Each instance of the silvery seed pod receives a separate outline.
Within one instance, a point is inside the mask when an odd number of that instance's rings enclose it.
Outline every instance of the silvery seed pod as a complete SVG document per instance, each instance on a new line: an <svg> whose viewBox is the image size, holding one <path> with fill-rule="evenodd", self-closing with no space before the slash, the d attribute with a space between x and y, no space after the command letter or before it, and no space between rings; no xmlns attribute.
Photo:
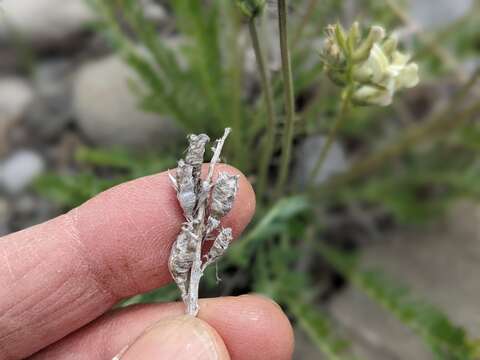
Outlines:
<svg viewBox="0 0 480 360"><path fill-rule="evenodd" d="M182 298L186 297L187 289L187 282L189 274L195 255L195 239L190 227L184 226L181 231L172 247L168 264L169 270L174 280L181 291Z"/></svg>
<svg viewBox="0 0 480 360"><path fill-rule="evenodd" d="M189 165L193 166L194 170L194 177L199 175L200 168L203 163L206 144L211 140L207 135L203 134L196 135L192 134L188 136L189 145L186 156L185 161Z"/></svg>
<svg viewBox="0 0 480 360"><path fill-rule="evenodd" d="M207 225L206 234L208 235L210 234L218 228L220 224L220 220L217 219L211 216L209 216L207 220Z"/></svg>
<svg viewBox="0 0 480 360"><path fill-rule="evenodd" d="M228 213L232 209L238 187L238 183L239 175L231 175L225 172L221 172L214 186L212 191L211 200L210 215L216 219L220 219Z"/></svg>
<svg viewBox="0 0 480 360"><path fill-rule="evenodd" d="M225 252L233 239L232 231L231 228L223 228L217 236L207 256L207 263L212 263L221 257Z"/></svg>
<svg viewBox="0 0 480 360"><path fill-rule="evenodd" d="M204 134L194 135L196 134L192 134L188 136L189 145L185 159L186 163L192 166L192 175L194 180L195 188L195 192L197 193L201 191L201 167L203 163L205 151L205 145L211 140L208 136Z"/></svg>
<svg viewBox="0 0 480 360"><path fill-rule="evenodd" d="M184 215L187 220L192 219L197 201L198 200L195 191L195 181L193 175L193 167L181 159L178 163L176 174L177 196L180 205L184 212Z"/></svg>

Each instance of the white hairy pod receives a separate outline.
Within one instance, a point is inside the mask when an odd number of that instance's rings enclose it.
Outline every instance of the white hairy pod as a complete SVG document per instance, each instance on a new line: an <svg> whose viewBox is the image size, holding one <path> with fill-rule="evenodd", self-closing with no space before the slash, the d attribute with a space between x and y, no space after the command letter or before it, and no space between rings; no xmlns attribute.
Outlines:
<svg viewBox="0 0 480 360"><path fill-rule="evenodd" d="M231 228L223 228L217 236L210 250L206 256L206 260L204 266L205 267L214 262L223 256L230 244L233 239L232 230Z"/></svg>
<svg viewBox="0 0 480 360"><path fill-rule="evenodd" d="M211 140L207 135L203 134L196 135L192 134L188 136L189 145L185 159L185 162L193 167L193 177L199 180L200 175L201 167L203 163L206 144Z"/></svg>
<svg viewBox="0 0 480 360"><path fill-rule="evenodd" d="M182 300L186 297L188 284L187 283L189 274L195 255L195 236L190 225L182 226L182 231L181 231L172 247L168 265L172 277L181 291Z"/></svg>
<svg viewBox="0 0 480 360"><path fill-rule="evenodd" d="M194 212L196 204L198 199L195 190L195 180L193 176L193 169L192 165L187 164L184 160L179 160L176 175L177 198L182 209L183 209L184 215L186 219L193 219Z"/></svg>
<svg viewBox="0 0 480 360"><path fill-rule="evenodd" d="M209 216L207 220L207 226L206 233L207 237L209 235L218 228L220 224L220 220L214 217L210 216Z"/></svg>
<svg viewBox="0 0 480 360"><path fill-rule="evenodd" d="M175 177L169 175L177 193L177 198L183 211L186 222L172 247L168 264L170 272L181 292L182 299L186 306L186 312L191 315L196 316L199 308L198 299L199 283L205 269L210 263L215 261L224 253L232 239L232 229L222 229L218 234L210 251L206 257L206 262L202 257L202 246L206 240L210 240L220 226L220 219L232 208L238 185L238 176L221 173L215 185L211 185L215 166L219 161L223 145L231 130L226 128L223 137L218 140L215 145L207 174L203 180L201 176L201 168L206 145L210 140L208 136L203 134L188 136L189 145L185 159L179 161Z"/></svg>
<svg viewBox="0 0 480 360"><path fill-rule="evenodd" d="M210 211L210 215L216 219L220 219L228 213L232 209L234 200L238 189L238 183L239 175L231 175L227 173L223 172L220 173L216 182L212 190Z"/></svg>

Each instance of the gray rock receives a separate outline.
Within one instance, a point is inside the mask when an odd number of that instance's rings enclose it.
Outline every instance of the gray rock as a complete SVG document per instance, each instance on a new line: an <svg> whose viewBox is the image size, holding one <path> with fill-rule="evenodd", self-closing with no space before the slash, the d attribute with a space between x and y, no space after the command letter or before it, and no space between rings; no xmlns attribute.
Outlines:
<svg viewBox="0 0 480 360"><path fill-rule="evenodd" d="M37 44L62 41L77 33L85 28L87 23L95 19L94 15L83 0L16 0L12 1L2 1L1 6L7 21L0 21L0 39L8 40L12 38L12 28L28 40Z"/></svg>
<svg viewBox="0 0 480 360"><path fill-rule="evenodd" d="M363 293L352 287L340 293L330 305L330 312L340 327L345 339L349 339L352 352L360 359L379 360L401 360L405 359L426 360L433 360L431 354L418 337L396 320L391 314L387 313L377 304L373 302Z"/></svg>
<svg viewBox="0 0 480 360"><path fill-rule="evenodd" d="M296 151L295 158L294 181L298 186L303 187L307 185L310 175L314 168L318 158L326 140L326 137L322 135L312 136L307 138L301 143ZM338 142L334 142L328 153L322 168L315 180L315 184L321 184L328 180L332 176L340 173L346 170L348 165L344 151L342 147Z"/></svg>
<svg viewBox="0 0 480 360"><path fill-rule="evenodd" d="M379 242L366 247L361 260L365 267L382 269L392 278L408 286L417 297L425 299L439 308L456 324L464 327L472 338L478 338L480 334L480 313L478 302L480 295L480 284L478 280L480 273L480 206L471 204L459 204L452 212L447 221L423 232L400 232L383 242ZM334 299L330 306L331 311L340 324L357 340L356 350L358 354L370 359L432 359L432 356L424 344L390 314L386 312L357 290L350 288Z"/></svg>
<svg viewBox="0 0 480 360"><path fill-rule="evenodd" d="M38 153L28 150L19 150L6 159L3 163L0 164L0 187L4 189L9 194L14 195L19 193L26 189L34 180L38 176L43 172L45 165L43 158Z"/></svg>
<svg viewBox="0 0 480 360"><path fill-rule="evenodd" d="M128 79L136 79L136 75L119 57L114 55L88 64L81 68L76 77L73 94L73 104L75 116L81 129L90 140L99 145L109 146L116 145L139 147L161 146L173 140L172 136L178 132L169 118L141 111L138 107L138 98L131 91L128 85Z"/></svg>
<svg viewBox="0 0 480 360"><path fill-rule="evenodd" d="M165 21L168 20L167 12L163 6L155 2L155 0L140 0L140 4L143 6L144 12L146 18L157 23L160 23Z"/></svg>
<svg viewBox="0 0 480 360"><path fill-rule="evenodd" d="M34 84L37 94L35 100L29 107L25 118L25 122L29 129L39 136L46 139L50 139L60 134L72 118L72 92L71 88L72 84L71 78L72 70L72 66L68 61L60 60L55 60L39 64L35 70L35 79Z"/></svg>
<svg viewBox="0 0 480 360"><path fill-rule="evenodd" d="M87 4L86 0L8 0L1 2L2 18L7 21L0 21L0 40L4 42L9 42L21 35L23 39L36 46L41 47L47 45L64 44L75 36L88 29L90 23L98 18ZM158 25L169 19L164 8L153 0L140 0L142 6L143 6L146 18L154 22Z"/></svg>
<svg viewBox="0 0 480 360"><path fill-rule="evenodd" d="M471 10L474 0L434 0L436 1L428 0L410 0L410 8L409 10L411 18L423 28L430 30L432 30L452 23L464 16Z"/></svg>
<svg viewBox="0 0 480 360"><path fill-rule="evenodd" d="M24 194L17 195L11 205L11 217L9 226L10 226L11 231L18 231L47 221L52 218L59 215L59 212L55 205L45 199L30 193L22 193Z"/></svg>
<svg viewBox="0 0 480 360"><path fill-rule="evenodd" d="M13 125L22 118L34 98L34 92L30 84L20 78L12 77L0 78L0 155L6 152L8 141L8 132Z"/></svg>
<svg viewBox="0 0 480 360"><path fill-rule="evenodd" d="M313 344L305 333L305 332L300 329L295 329L294 333L295 341L295 347L293 356L293 360L327 360L327 358L323 356L318 348Z"/></svg>
<svg viewBox="0 0 480 360"><path fill-rule="evenodd" d="M21 78L13 77L6 77L4 78L0 78L0 122L8 121L9 122L18 120L25 112L28 106L32 101L34 97L34 92L30 84Z"/></svg>

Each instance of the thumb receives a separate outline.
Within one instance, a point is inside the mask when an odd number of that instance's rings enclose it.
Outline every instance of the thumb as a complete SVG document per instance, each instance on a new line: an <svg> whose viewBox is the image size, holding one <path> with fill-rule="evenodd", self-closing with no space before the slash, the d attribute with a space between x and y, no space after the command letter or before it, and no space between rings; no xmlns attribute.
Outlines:
<svg viewBox="0 0 480 360"><path fill-rule="evenodd" d="M172 359L179 360L189 359L208 360L229 360L230 357L223 341L217 332L208 324L202 320L192 316L186 315L162 320L149 329L142 335L119 356L113 359L130 360L152 360L163 359L168 360Z"/></svg>

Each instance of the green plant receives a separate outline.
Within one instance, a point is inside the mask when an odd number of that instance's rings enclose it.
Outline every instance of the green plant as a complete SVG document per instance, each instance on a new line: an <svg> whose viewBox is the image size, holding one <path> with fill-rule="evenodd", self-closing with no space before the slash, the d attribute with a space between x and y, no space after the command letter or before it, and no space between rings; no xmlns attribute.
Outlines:
<svg viewBox="0 0 480 360"><path fill-rule="evenodd" d="M278 45L264 30L266 2L258 0L214 1L205 2L182 0L172 1L169 10L175 20L176 46L158 35L156 27L147 21L138 2L133 0L89 1L101 16L97 26L111 41L113 47L137 73L139 80L132 80L131 85L143 110L170 115L185 132L205 132L217 137L227 125L233 128L231 146L225 146L226 159L253 179L258 201L257 214L242 240L234 244L218 268L224 279L217 292L227 294L255 290L273 297L284 306L296 324L302 327L329 359L349 359L345 341L339 341L335 324L316 306L326 279L317 277L313 269L318 250L327 264L416 331L428 344L439 359L475 359L474 348L464 331L450 322L445 315L397 287L394 280L377 278L376 273L360 270L344 254L320 244L333 229L328 220L332 210L351 206L380 208L397 223L418 225L443 213L453 201L461 197L478 198L480 126L475 120L480 112L480 101L473 91L480 73L463 82L458 66L460 59L431 40L432 34L418 33L414 59L420 63L422 76L433 81L449 71L455 75L456 91L444 105L423 116L417 116L407 95L397 94L393 107L357 106L391 104L396 89L416 84L416 67L398 52L396 40L384 36L384 30L374 26L365 36L355 23L347 33L339 23L328 28L327 45L320 56L314 47L325 25L339 18L340 1L324 1L290 2L299 17L290 17L286 0L279 0L277 9L280 33ZM77 205L96 193L119 182L173 167L173 157L155 154L133 154L125 150L79 149L75 174L51 174L39 180L37 188L67 208ZM318 152L307 190L295 187L291 170L296 145L306 137L326 133L328 141ZM351 168L319 184L315 180L322 170L331 146L336 140L348 145ZM399 5L390 1L381 4L364 0L363 13L390 26L410 22ZM471 16L455 26L469 34L461 39L450 33L448 41L462 49L460 55L477 51ZM245 46L240 40L246 22L259 74L245 74ZM174 299L175 295L168 289L136 297L123 304ZM268 44L280 48L282 71L272 71ZM202 291L215 293L213 272L206 272ZM246 93L246 76L261 92ZM330 79L341 85L340 91ZM178 155L180 147L171 151Z"/></svg>
<svg viewBox="0 0 480 360"><path fill-rule="evenodd" d="M381 305L425 340L431 348L437 359L474 359L477 351L463 329L454 325L441 311L431 305L412 296L406 287L397 285L380 271L373 269L359 269L351 255L347 255L320 243L318 250L330 263L356 286L362 290L372 299Z"/></svg>

